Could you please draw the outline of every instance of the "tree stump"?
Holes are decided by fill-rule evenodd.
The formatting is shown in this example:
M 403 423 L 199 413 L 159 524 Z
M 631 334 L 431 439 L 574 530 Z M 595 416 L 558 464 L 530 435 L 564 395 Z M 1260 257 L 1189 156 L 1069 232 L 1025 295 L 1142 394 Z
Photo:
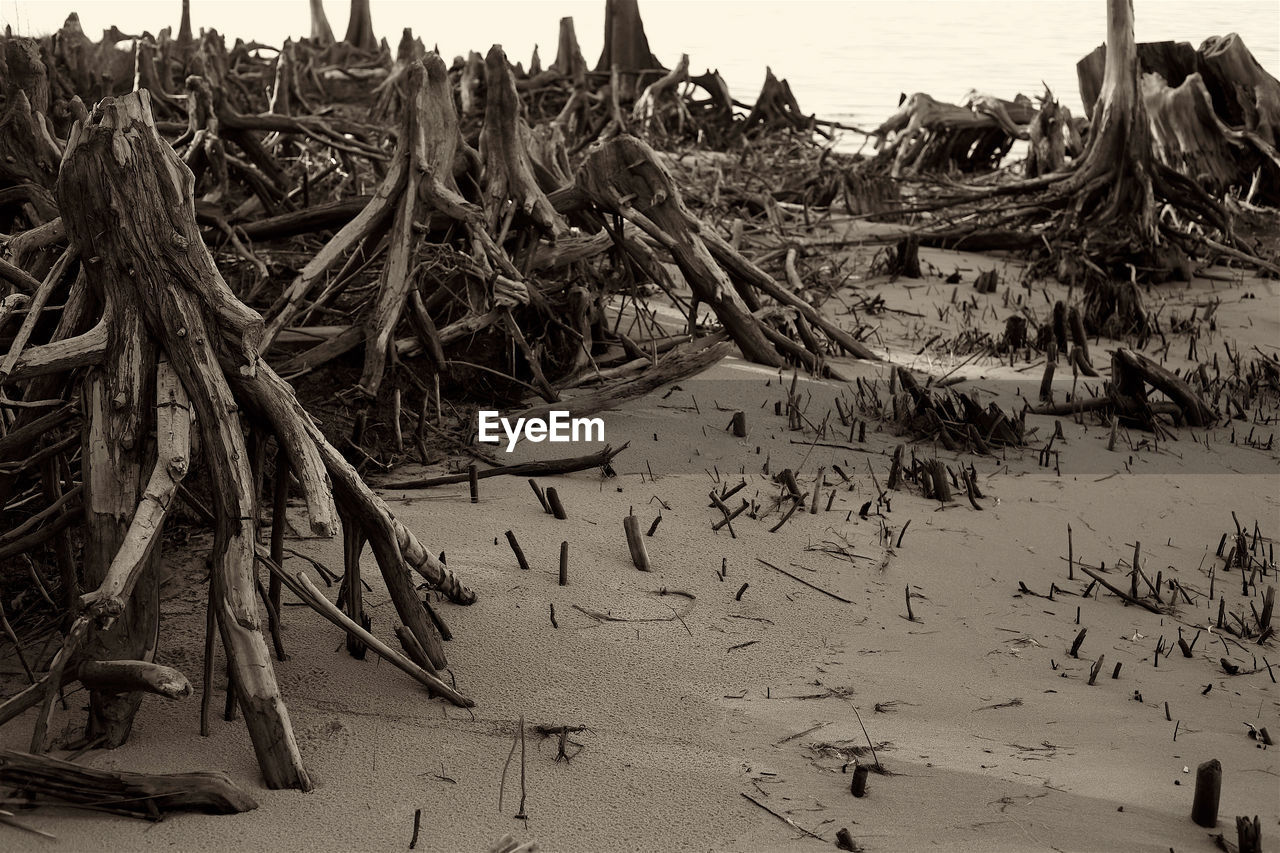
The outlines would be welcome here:
M 323 7 L 323 0 L 309 0 L 310 14 L 310 39 L 316 47 L 325 48 L 333 44 L 335 40 L 333 32 Z
M 575 87 L 585 85 L 586 64 L 578 43 L 572 17 L 560 18 L 556 58 L 551 68 L 563 77 L 573 82 Z
M 373 29 L 371 15 L 370 0 L 351 0 L 350 13 L 348 27 L 343 42 L 361 51 L 370 53 L 378 51 L 378 41 Z
M 927 173 L 957 171 L 964 173 L 987 171 L 997 166 L 1017 138 L 1027 138 L 1029 133 L 1025 125 L 1014 121 L 1011 112 L 1030 122 L 1033 112 L 1026 103 L 982 99 L 982 109 L 940 102 L 925 93 L 915 93 L 903 101 L 897 112 L 873 131 L 879 151 L 869 168 L 896 177 Z
M 480 155 L 483 162 L 482 182 L 485 186 L 485 206 L 489 230 L 500 244 L 514 216 L 519 213 L 530 220 L 540 229 L 554 236 L 566 230 L 565 224 L 537 183 L 529 154 L 531 132 L 521 113 L 523 109 L 507 57 L 500 45 L 492 45 L 485 60 L 485 116 L 479 140 Z
M 669 172 L 658 161 L 652 149 L 633 135 L 620 135 L 593 151 L 580 167 L 574 184 L 597 206 L 633 222 L 670 252 L 692 289 L 697 300 L 712 307 L 747 359 L 772 366 L 782 366 L 782 360 L 765 335 L 759 322 L 752 316 L 723 269 L 717 264 L 700 235 L 701 225 L 689 212 Z
M 1026 177 L 1031 178 L 1060 171 L 1065 167 L 1068 138 L 1074 133 L 1070 111 L 1063 107 L 1046 87 L 1045 95 L 1040 99 L 1041 105 L 1028 127 L 1029 147 L 1026 169 Z M 1074 139 L 1077 149 L 1072 153 L 1078 153 L 1079 140 L 1078 133 Z
M 316 534 L 333 535 L 336 523 L 335 494 L 351 524 L 372 547 L 401 621 L 425 644 L 432 628 L 408 573 L 411 567 L 455 601 L 470 603 L 475 597 L 391 515 L 300 407 L 291 389 L 257 356 L 263 321 L 233 296 L 201 241 L 193 207 L 193 175 L 157 133 L 146 91 L 103 101 L 69 140 L 57 187 L 68 236 L 84 259 L 84 280 L 106 300 L 99 330 L 25 353 L 26 363 L 51 372 L 100 363 L 85 382 L 86 412 L 91 422 L 83 470 L 96 523 L 91 526 L 91 559 L 111 561 L 100 588 L 82 597 L 83 608 L 38 690 L 45 697 L 32 747 L 42 748 L 51 703 L 70 661 L 102 640 L 130 609 L 127 604 L 155 553 L 171 497 L 185 468 L 184 452 L 167 438 L 185 435 L 179 421 L 162 433 L 150 484 L 139 498 L 134 471 L 146 463 L 136 449 L 145 446 L 141 415 L 155 403 L 162 427 L 187 398 L 195 415 L 213 502 L 212 592 L 216 618 L 240 705 L 267 784 L 272 787 L 310 788 L 261 630 L 255 580 L 257 497 L 240 422 L 242 404 L 264 435 L 274 437 L 288 459 Z M 109 554 L 131 495 L 137 506 L 115 553 Z M 160 350 L 170 359 L 173 381 L 157 365 L 154 385 L 146 372 Z M 419 678 L 449 700 L 468 705 L 470 701 L 425 676 Z M 67 310 L 78 324 L 80 315 L 69 298 Z M 19 363 L 9 381 L 25 376 Z
M 595 70 L 599 74 L 609 74 L 614 67 L 618 69 L 619 80 L 618 97 L 625 102 L 633 102 L 646 76 L 658 75 L 666 70 L 651 52 L 640 13 L 637 0 L 606 0 L 603 49 Z

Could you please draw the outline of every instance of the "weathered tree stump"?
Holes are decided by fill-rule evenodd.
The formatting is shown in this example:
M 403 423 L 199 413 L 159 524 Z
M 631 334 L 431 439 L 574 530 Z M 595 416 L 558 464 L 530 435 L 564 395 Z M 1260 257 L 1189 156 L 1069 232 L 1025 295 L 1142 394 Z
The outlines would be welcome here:
M 323 0 L 309 0 L 310 16 L 310 39 L 316 47 L 325 48 L 333 44 L 335 40 L 333 32 L 323 7 Z
M 1071 121 L 1071 112 L 1061 105 L 1047 88 L 1040 100 L 1040 106 L 1028 128 L 1029 149 L 1026 165 L 1026 176 L 1031 178 L 1064 170 L 1068 148 L 1074 156 L 1079 153 L 1082 142 Z M 1068 145 L 1069 138 L 1073 144 Z
M 597 74 L 610 74 L 612 69 L 617 68 L 619 78 L 618 97 L 625 102 L 632 102 L 647 76 L 658 76 L 666 70 L 651 52 L 640 13 L 637 0 L 606 0 L 603 49 L 595 69 Z
M 916 93 L 903 101 L 897 112 L 873 131 L 879 151 L 870 168 L 888 173 L 895 177 L 927 173 L 957 171 L 963 173 L 983 172 L 995 168 L 1017 139 L 1026 139 L 1030 135 L 1027 126 L 1035 112 L 1023 95 L 1013 102 L 976 96 L 969 106 L 943 103 L 924 93 Z
M 522 115 L 522 106 L 507 58 L 500 45 L 492 45 L 485 60 L 485 116 L 479 140 L 480 155 L 483 162 L 482 182 L 485 186 L 485 207 L 489 230 L 498 242 L 502 242 L 516 215 L 520 214 L 542 230 L 554 236 L 566 230 L 565 222 L 555 210 L 536 180 L 529 153 L 531 132 Z
M 657 160 L 652 149 L 636 137 L 622 134 L 592 152 L 583 163 L 576 178 L 576 187 L 601 209 L 620 215 L 637 226 L 670 252 L 699 301 L 712 307 L 747 359 L 772 366 L 782 366 L 782 360 L 765 335 L 759 322 L 753 318 L 724 271 L 716 262 L 700 235 L 701 225 L 689 212 L 670 174 Z
M 431 636 L 431 625 L 408 575 L 412 567 L 454 600 L 469 604 L 475 597 L 400 524 L 312 423 L 290 390 L 258 356 L 262 319 L 234 298 L 200 239 L 193 204 L 193 175 L 157 133 L 146 91 L 103 101 L 69 140 L 57 187 L 67 233 L 83 262 L 83 281 L 105 302 L 99 327 L 73 338 L 91 301 L 72 295 L 63 314 L 64 337 L 6 360 L 9 382 L 95 364 L 83 383 L 87 426 L 83 473 L 89 522 L 88 564 L 106 567 L 98 588 L 82 597 L 81 609 L 46 677 L 33 690 L 41 706 L 32 749 L 43 750 L 53 698 L 67 673 L 91 671 L 76 663 L 113 644 L 128 644 L 123 656 L 146 662 L 152 634 L 132 630 L 134 624 L 154 625 L 154 609 L 147 606 L 147 566 L 155 559 L 164 522 L 186 468 L 186 439 L 194 413 L 215 508 L 211 593 L 238 700 L 268 786 L 306 788 L 310 785 L 276 682 L 257 613 L 254 560 L 264 558 L 254 540 L 258 498 L 238 415 L 243 404 L 263 434 L 276 439 L 294 471 L 315 533 L 335 533 L 334 491 L 346 517 L 372 547 L 401 620 L 420 641 Z M 115 740 L 127 735 L 131 696 L 96 703 L 93 726 Z M 417 677 L 449 701 L 470 702 L 425 673 Z M 143 454 L 153 406 L 158 430 L 154 460 Z M 31 700 L 25 696 L 0 706 L 0 718 Z M 140 487 L 142 471 L 150 462 L 153 472 L 144 492 Z M 137 681 L 120 681 L 122 692 L 138 689 Z M 108 685 L 101 677 L 89 679 L 99 691 Z
M 560 18 L 556 58 L 550 67 L 560 75 L 573 82 L 575 86 L 583 86 L 586 72 L 586 63 L 578 44 L 572 16 Z
M 378 48 L 378 41 L 373 29 L 371 14 L 370 0 L 351 0 L 350 13 L 348 27 L 343 42 L 363 52 L 376 52 Z
M 787 130 L 808 134 L 812 127 L 810 117 L 803 113 L 787 81 L 776 77 L 771 68 L 767 67 L 765 80 L 750 113 L 740 127 L 740 132 L 750 135 L 781 130 Z

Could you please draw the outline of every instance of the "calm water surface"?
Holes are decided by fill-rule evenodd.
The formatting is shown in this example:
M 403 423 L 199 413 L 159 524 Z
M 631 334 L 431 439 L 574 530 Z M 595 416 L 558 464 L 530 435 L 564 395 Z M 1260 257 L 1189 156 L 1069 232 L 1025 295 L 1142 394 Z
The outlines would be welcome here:
M 753 101 L 767 65 L 789 80 L 803 110 L 861 126 L 875 126 L 895 109 L 901 92 L 925 91 L 942 100 L 959 101 L 970 88 L 1009 98 L 1019 91 L 1035 97 L 1047 83 L 1074 112 L 1080 110 L 1074 63 L 1105 38 L 1105 0 L 676 0 L 640 0 L 652 50 L 665 65 L 673 65 L 683 51 L 691 55 L 691 69 L 718 68 L 739 100 Z M 472 49 L 484 52 L 491 43 L 502 43 L 512 59 L 527 62 L 535 44 L 541 45 L 544 63 L 553 60 L 559 17 L 572 15 L 585 56 L 594 66 L 602 41 L 604 0 L 372 0 L 374 29 L 394 45 L 406 25 L 449 58 Z M 1138 40 L 1177 40 L 1199 45 L 1207 36 L 1238 32 L 1267 70 L 1280 76 L 1280 0 L 1134 0 Z M 179 0 L 0 0 L 0 22 L 25 33 L 55 30 L 70 10 L 78 11 L 86 31 L 93 36 L 114 23 L 130 33 L 177 23 Z M 191 0 L 194 27 L 215 27 L 225 34 L 275 43 L 308 31 L 307 0 Z M 349 2 L 325 0 L 328 18 L 339 37 L 345 31 Z

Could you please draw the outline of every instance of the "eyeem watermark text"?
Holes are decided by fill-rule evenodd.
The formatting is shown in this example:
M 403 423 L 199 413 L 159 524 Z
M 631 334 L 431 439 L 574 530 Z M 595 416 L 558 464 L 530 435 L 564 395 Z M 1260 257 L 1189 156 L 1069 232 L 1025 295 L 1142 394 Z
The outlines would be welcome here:
M 477 413 L 479 418 L 478 441 L 485 443 L 502 443 L 499 426 L 507 441 L 506 452 L 511 453 L 522 438 L 534 443 L 545 441 L 557 443 L 604 441 L 604 423 L 602 418 L 570 417 L 568 410 L 551 410 L 548 418 L 516 418 L 514 424 L 494 410 L 481 410 Z

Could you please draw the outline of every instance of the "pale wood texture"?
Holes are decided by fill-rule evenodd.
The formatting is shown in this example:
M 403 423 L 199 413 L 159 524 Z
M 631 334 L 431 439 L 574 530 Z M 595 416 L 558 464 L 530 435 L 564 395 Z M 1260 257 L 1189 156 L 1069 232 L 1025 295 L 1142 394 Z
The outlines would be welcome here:
M 272 787 L 311 787 L 276 681 L 258 617 L 254 576 L 254 491 L 236 403 L 219 362 L 225 358 L 235 372 L 253 373 L 262 326 L 261 318 L 238 301 L 222 279 L 202 241 L 195 221 L 192 174 L 157 134 L 147 91 L 101 102 L 89 119 L 69 140 L 57 188 L 69 235 L 90 261 L 87 274 L 107 292 L 133 293 L 134 304 L 113 319 L 113 333 L 129 335 L 143 345 L 163 345 L 195 411 L 217 516 L 212 561 L 218 623 L 236 685 L 237 695 L 267 784 Z

